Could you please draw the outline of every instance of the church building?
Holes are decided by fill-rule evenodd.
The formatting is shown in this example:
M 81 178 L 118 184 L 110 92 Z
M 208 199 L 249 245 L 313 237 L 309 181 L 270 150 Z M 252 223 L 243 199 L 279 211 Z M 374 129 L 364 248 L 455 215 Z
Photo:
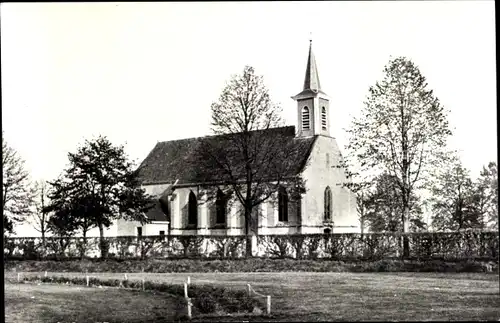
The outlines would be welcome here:
M 297 160 L 293 161 L 295 165 L 294 172 L 301 175 L 305 182 L 305 190 L 296 204 L 289 200 L 285 189 L 276 192 L 278 203 L 266 201 L 257 206 L 259 235 L 274 234 L 342 233 L 353 232 L 360 232 L 360 225 L 356 210 L 356 196 L 341 185 L 347 181 L 344 169 L 337 167 L 341 162 L 342 155 L 330 128 L 330 118 L 335 116 L 331 110 L 329 96 L 321 89 L 319 77 L 311 42 L 309 49 L 305 78 L 302 91 L 291 98 L 296 101 L 297 125 L 280 128 L 291 140 L 302 143 L 304 148 Z M 195 171 L 184 162 L 194 150 L 200 138 L 191 138 L 179 140 L 159 142 L 141 164 L 140 171 L 142 184 L 147 193 L 158 199 L 155 207 L 149 211 L 147 215 L 151 222 L 143 225 L 137 222 L 118 220 L 114 226 L 112 235 L 122 236 L 153 235 L 243 235 L 245 231 L 245 223 L 241 204 L 237 201 L 229 205 L 222 202 L 222 192 L 218 192 L 217 198 L 208 204 L 207 197 L 199 188 L 205 184 L 196 177 L 199 170 Z M 271 134 L 279 128 L 265 130 Z

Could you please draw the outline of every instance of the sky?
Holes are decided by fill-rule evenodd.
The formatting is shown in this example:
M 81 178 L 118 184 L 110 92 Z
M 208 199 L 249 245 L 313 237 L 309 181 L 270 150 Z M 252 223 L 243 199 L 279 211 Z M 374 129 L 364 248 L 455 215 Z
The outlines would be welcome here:
M 105 134 L 115 145 L 124 144 L 129 157 L 139 164 L 158 142 L 210 134 L 210 106 L 219 96 L 225 84 L 233 74 L 242 72 L 245 65 L 253 66 L 258 74 L 262 75 L 274 101 L 281 104 L 287 125 L 296 125 L 296 106 L 291 97 L 302 90 L 310 36 L 312 40 L 322 88 L 331 98 L 330 109 L 332 134 L 342 148 L 347 144 L 345 131 L 354 116 L 358 116 L 370 86 L 383 77 L 383 69 L 391 57 L 407 56 L 418 66 L 435 94 L 450 112 L 448 119 L 454 131 L 449 147 L 460 149 L 462 161 L 476 178 L 483 165 L 497 160 L 496 70 L 494 1 L 422 1 L 322 2 L 280 2 L 50 3 L 1 3 L 1 23 L 2 127 L 6 141 L 23 157 L 33 180 L 52 180 L 60 174 L 68 162 L 67 155 L 86 140 Z

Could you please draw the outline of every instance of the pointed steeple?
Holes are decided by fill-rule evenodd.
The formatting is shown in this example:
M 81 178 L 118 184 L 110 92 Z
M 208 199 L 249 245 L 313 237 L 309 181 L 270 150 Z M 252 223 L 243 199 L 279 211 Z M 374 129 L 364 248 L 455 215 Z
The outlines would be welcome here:
M 317 92 L 321 90 L 318 72 L 316 63 L 313 51 L 312 50 L 312 39 L 310 39 L 309 53 L 308 58 L 306 70 L 303 90 L 312 90 L 313 92 Z
M 310 39 L 309 51 L 306 69 L 304 82 L 303 89 L 300 93 L 293 97 L 292 98 L 296 100 L 299 99 L 316 96 L 318 93 L 326 95 L 321 89 L 317 66 L 314 54 L 312 50 L 312 39 Z
M 297 103 L 298 137 L 306 137 L 318 135 L 330 136 L 330 120 L 329 97 L 321 89 L 316 61 L 312 49 L 312 40 L 310 39 L 309 51 L 303 88 L 300 93 L 292 97 Z

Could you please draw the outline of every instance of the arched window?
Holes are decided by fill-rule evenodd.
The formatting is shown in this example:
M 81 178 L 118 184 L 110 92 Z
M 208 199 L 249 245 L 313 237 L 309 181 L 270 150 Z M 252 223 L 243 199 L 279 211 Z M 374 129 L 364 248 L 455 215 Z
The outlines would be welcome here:
M 305 130 L 309 130 L 310 128 L 310 116 L 309 109 L 306 105 L 302 110 L 302 129 Z
M 332 217 L 332 195 L 330 187 L 328 187 L 325 189 L 324 196 L 324 220 L 327 221 L 331 221 Z
M 321 119 L 322 121 L 322 128 L 323 130 L 327 130 L 327 117 L 326 108 L 324 107 L 322 107 Z
M 222 191 L 220 189 L 217 191 L 216 200 L 216 224 L 222 224 L 226 223 L 226 198 Z
M 278 220 L 281 222 L 287 222 L 288 220 L 288 195 L 285 188 L 280 186 L 278 194 Z
M 190 191 L 188 203 L 188 225 L 197 225 L 198 215 L 198 210 L 197 199 L 195 195 L 192 191 Z
M 163 196 L 157 201 L 159 201 L 160 207 L 162 211 L 165 215 L 167 219 L 167 221 L 170 221 L 171 212 L 169 204 L 169 200 L 168 196 Z

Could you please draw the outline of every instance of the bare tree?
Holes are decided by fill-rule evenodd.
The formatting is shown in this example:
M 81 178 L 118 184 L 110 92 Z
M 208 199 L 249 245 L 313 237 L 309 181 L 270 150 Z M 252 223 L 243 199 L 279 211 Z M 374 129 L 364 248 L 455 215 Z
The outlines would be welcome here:
M 45 249 L 45 238 L 48 231 L 48 224 L 50 219 L 51 213 L 46 209 L 49 203 L 48 192 L 48 188 L 47 183 L 43 180 L 35 182 L 34 192 L 35 191 L 34 211 L 32 215 L 32 223 L 35 230 L 41 233 L 42 237 L 42 244 Z
M 382 81 L 371 87 L 360 118 L 354 118 L 351 127 L 347 130 L 350 136 L 349 143 L 347 147 L 348 153 L 360 163 L 361 171 L 367 179 L 372 179 L 384 172 L 394 177 L 398 186 L 401 197 L 401 217 L 403 232 L 409 232 L 410 198 L 411 194 L 421 188 L 431 169 L 437 166 L 442 157 L 441 153 L 446 145 L 446 139 L 451 134 L 446 117 L 447 112 L 434 95 L 432 90 L 428 90 L 425 78 L 417 67 L 411 60 L 401 57 L 390 60 L 384 69 L 385 75 Z M 404 255 L 408 255 L 409 249 L 408 240 L 404 238 Z
M 246 66 L 242 75 L 234 75 L 222 92 L 218 100 L 212 104 L 212 130 L 217 136 L 204 137 L 201 141 L 196 167 L 203 170 L 205 182 L 212 180 L 216 182 L 215 187 L 229 187 L 233 198 L 241 203 L 245 224 L 245 231 L 247 238 L 246 256 L 251 256 L 251 233 L 257 234 L 258 220 L 254 210 L 257 206 L 267 200 L 275 198 L 279 189 L 285 186 L 291 200 L 296 199 L 304 189 L 304 184 L 297 167 L 297 161 L 302 154 L 306 155 L 307 142 L 296 138 L 292 127 L 282 127 L 281 110 L 280 106 L 272 102 L 261 76 L 256 75 L 252 67 Z
M 29 178 L 29 174 L 24 167 L 24 161 L 13 148 L 9 147 L 2 135 L 2 149 L 3 189 L 2 200 L 4 228 L 4 234 L 14 232 L 14 224 L 22 222 L 30 215 L 33 198 L 33 192 Z

